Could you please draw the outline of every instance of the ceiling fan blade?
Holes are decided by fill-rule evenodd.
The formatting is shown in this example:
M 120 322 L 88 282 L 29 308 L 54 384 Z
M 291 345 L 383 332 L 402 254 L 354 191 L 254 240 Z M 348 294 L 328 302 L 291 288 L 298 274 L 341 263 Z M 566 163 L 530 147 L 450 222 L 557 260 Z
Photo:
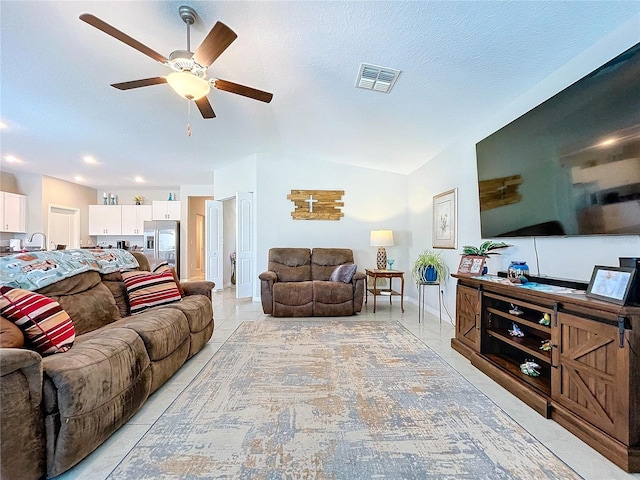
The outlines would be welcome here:
M 201 113 L 203 118 L 207 119 L 211 118 L 215 118 L 216 116 L 208 99 L 205 95 L 203 97 L 195 101 L 196 104 Z
M 79 18 L 83 21 L 91 25 L 109 35 L 134 48 L 142 53 L 163 64 L 168 62 L 167 58 L 124 33 L 91 14 L 82 14 Z
M 272 100 L 273 94 L 246 86 L 227 81 L 225 80 L 217 79 L 214 86 L 218 89 L 241 95 L 267 103 L 268 103 Z
M 142 79 L 134 81 L 125 82 L 113 84 L 110 85 L 120 90 L 126 90 L 148 86 L 160 84 L 167 83 L 166 78 L 162 77 L 151 77 L 153 78 Z
M 237 34 L 224 24 L 220 22 L 217 22 L 195 52 L 193 58 L 200 65 L 206 67 L 211 65 L 237 37 Z

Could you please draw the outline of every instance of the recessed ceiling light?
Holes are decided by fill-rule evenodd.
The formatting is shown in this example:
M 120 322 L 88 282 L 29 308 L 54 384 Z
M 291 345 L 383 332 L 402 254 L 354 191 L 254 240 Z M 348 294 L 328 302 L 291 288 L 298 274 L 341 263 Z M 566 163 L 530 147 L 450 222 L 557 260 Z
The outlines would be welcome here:
M 81 176 L 79 175 L 75 175 L 77 176 L 74 176 L 74 180 L 78 182 L 83 182 L 84 180 L 85 179 Z
M 13 155 L 5 155 L 4 158 L 8 163 L 22 163 L 22 160 L 19 159 Z
M 134 176 L 134 181 L 138 183 L 144 183 L 144 179 L 140 176 L 136 176 L 135 178 Z
M 97 163 L 96 159 L 93 156 L 87 155 L 82 157 L 85 163 L 90 164 L 95 164 Z

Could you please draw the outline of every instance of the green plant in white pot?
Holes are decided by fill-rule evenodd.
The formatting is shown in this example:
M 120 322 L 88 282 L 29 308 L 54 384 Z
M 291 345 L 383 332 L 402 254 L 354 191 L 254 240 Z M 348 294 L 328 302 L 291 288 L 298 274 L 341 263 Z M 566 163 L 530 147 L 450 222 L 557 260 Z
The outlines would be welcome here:
M 439 281 L 444 282 L 449 274 L 449 270 L 441 255 L 441 252 L 428 249 L 426 249 L 420 253 L 414 263 L 412 271 L 412 277 L 416 283 L 425 283 Z M 434 279 L 433 272 L 435 270 L 435 277 Z

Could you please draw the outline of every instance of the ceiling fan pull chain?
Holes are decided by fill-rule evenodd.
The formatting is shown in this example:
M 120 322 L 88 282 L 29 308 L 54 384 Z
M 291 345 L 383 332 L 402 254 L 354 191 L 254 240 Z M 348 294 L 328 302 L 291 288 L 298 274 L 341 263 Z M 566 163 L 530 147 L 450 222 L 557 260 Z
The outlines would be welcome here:
M 188 112 L 187 131 L 187 136 L 190 137 L 191 137 L 192 134 L 190 124 L 190 117 L 191 107 L 191 103 L 188 99 L 187 101 L 188 107 Z

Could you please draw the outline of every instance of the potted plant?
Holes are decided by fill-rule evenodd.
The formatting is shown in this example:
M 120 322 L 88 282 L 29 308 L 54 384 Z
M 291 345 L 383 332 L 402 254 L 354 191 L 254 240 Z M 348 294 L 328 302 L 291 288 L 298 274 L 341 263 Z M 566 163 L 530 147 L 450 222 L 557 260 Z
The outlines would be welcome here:
M 448 268 L 442 257 L 440 252 L 429 249 L 425 249 L 422 253 L 420 253 L 414 263 L 412 271 L 412 276 L 416 283 L 425 283 L 445 280 L 449 273 Z
M 463 246 L 463 255 L 473 255 L 486 257 L 488 258 L 492 255 L 500 255 L 500 253 L 493 250 L 505 248 L 512 246 L 512 245 L 502 242 L 485 241 L 479 246 L 481 247 L 469 246 L 470 245 Z

